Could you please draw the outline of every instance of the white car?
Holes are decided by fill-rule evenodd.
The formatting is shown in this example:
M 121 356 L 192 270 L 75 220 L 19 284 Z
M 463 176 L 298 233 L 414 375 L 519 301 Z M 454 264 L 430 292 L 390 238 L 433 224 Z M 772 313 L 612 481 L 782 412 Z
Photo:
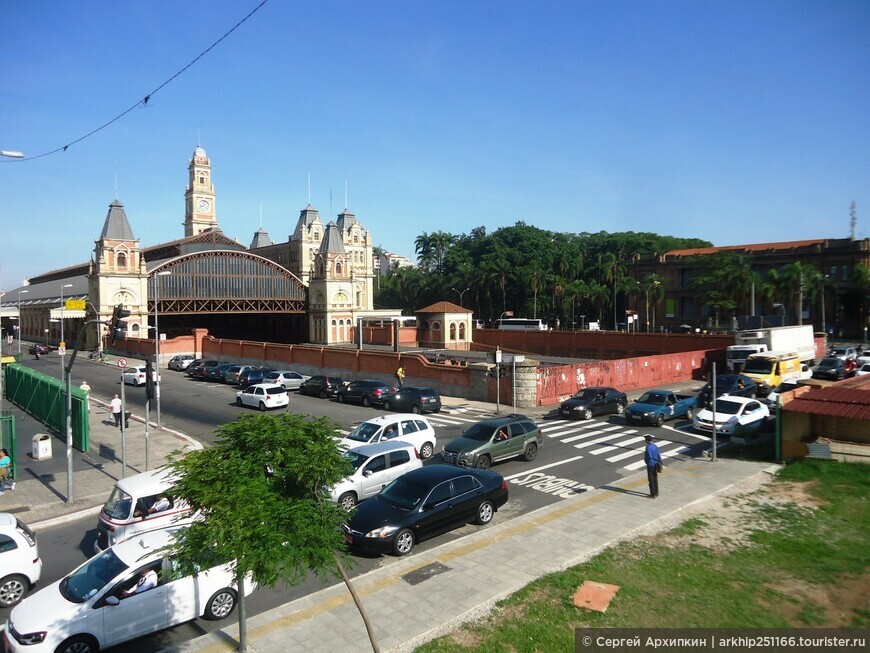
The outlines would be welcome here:
M 387 440 L 393 440 L 407 442 L 415 446 L 422 460 L 430 459 L 434 453 L 436 438 L 434 428 L 427 418 L 419 415 L 392 414 L 380 416 L 362 423 L 357 426 L 345 437 L 341 440 L 340 445 L 349 448 L 357 447 L 363 444 L 371 444 Z
M 284 370 L 285 371 L 273 371 L 266 375 L 264 382 L 273 383 L 280 383 L 288 390 L 298 390 L 302 382 L 310 378 L 310 376 L 300 374 L 296 372 Z
M 870 363 L 865 363 L 859 367 L 856 371 L 856 376 L 870 375 Z
M 40 579 L 43 562 L 39 556 L 36 536 L 30 528 L 11 513 L 0 513 L 0 607 L 10 607 L 16 605 Z
M 139 386 L 146 384 L 147 374 L 147 366 L 133 366 L 131 367 L 124 368 L 122 375 L 124 383 L 128 385 Z M 156 370 L 152 370 L 152 380 L 156 382 L 158 378 Z
M 236 394 L 236 402 L 238 406 L 248 406 L 257 408 L 262 411 L 274 408 L 286 407 L 289 403 L 289 398 L 287 390 L 283 385 L 275 383 L 260 383 L 249 386 Z
M 144 533 L 118 544 L 91 558 L 64 578 L 33 594 L 12 610 L 3 635 L 7 651 L 18 653 L 91 653 L 201 617 L 213 620 L 225 618 L 232 613 L 237 601 L 237 589 L 230 564 L 214 567 L 195 576 L 180 576 L 168 549 L 174 542 L 173 531 L 159 530 Z M 132 593 L 139 580 L 152 571 L 156 586 Z M 245 582 L 246 595 L 255 590 L 253 579 Z
M 359 446 L 348 450 L 345 454 L 353 466 L 354 473 L 330 489 L 331 498 L 341 504 L 346 510 L 350 510 L 360 502 L 379 493 L 383 487 L 406 472 L 423 466 L 419 452 L 412 444 L 393 440 Z
M 760 429 L 770 416 L 769 408 L 756 399 L 732 396 L 718 398 L 715 402 L 716 416 L 716 433 L 722 435 L 741 435 L 755 432 Z M 701 432 L 712 433 L 713 429 L 713 409 L 705 408 L 695 415 L 693 422 L 694 429 Z
M 836 357 L 844 360 L 857 359 L 857 352 L 855 348 L 849 347 L 835 347 L 830 350 L 829 357 Z

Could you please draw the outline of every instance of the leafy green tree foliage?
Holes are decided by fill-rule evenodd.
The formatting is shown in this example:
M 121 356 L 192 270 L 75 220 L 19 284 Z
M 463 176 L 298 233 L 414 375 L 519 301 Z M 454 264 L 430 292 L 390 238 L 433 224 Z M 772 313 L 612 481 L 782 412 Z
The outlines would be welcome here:
M 335 426 L 326 419 L 314 420 L 288 412 L 275 415 L 247 415 L 218 428 L 218 438 L 214 446 L 175 457 L 169 465 L 178 478 L 174 491 L 176 498 L 186 500 L 203 517 L 190 526 L 178 540 L 174 555 L 183 573 L 193 573 L 214 561 L 234 561 L 234 573 L 241 589 L 249 572 L 259 584 L 271 587 L 280 581 L 291 585 L 300 582 L 310 572 L 323 576 L 343 572 L 337 552 L 344 549 L 340 526 L 347 521 L 347 513 L 325 494 L 325 489 L 337 483 L 351 471 L 349 464 L 341 454 L 334 439 Z M 246 638 L 244 591 L 239 591 L 240 650 L 245 650 Z

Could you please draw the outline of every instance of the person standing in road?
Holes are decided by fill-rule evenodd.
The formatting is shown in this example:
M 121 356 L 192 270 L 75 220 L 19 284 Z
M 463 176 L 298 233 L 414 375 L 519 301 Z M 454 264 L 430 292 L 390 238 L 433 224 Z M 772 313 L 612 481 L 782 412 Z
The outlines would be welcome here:
M 115 423 L 116 428 L 120 428 L 123 408 L 121 400 L 117 394 L 115 394 L 111 402 L 111 410 Z
M 650 434 L 644 437 L 646 443 L 644 455 L 644 460 L 646 464 L 647 470 L 650 493 L 650 498 L 656 498 L 659 496 L 658 475 L 662 468 L 662 461 L 658 446 L 653 442 L 653 438 Z
M 405 369 L 403 365 L 400 365 L 396 373 L 399 388 L 403 387 L 403 384 L 405 376 Z

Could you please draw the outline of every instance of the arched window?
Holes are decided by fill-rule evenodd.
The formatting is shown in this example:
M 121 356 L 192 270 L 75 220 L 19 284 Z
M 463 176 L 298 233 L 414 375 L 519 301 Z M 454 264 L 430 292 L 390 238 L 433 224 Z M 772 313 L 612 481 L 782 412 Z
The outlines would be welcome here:
M 127 255 L 123 252 L 118 252 L 117 257 L 117 265 L 118 269 L 127 269 Z
M 456 340 L 456 324 L 452 321 L 449 326 L 449 339 L 452 341 Z
M 463 321 L 459 325 L 459 340 L 465 340 L 466 338 L 466 325 Z
M 341 276 L 343 273 L 343 266 L 341 262 L 337 260 L 335 268 L 336 270 L 336 275 Z

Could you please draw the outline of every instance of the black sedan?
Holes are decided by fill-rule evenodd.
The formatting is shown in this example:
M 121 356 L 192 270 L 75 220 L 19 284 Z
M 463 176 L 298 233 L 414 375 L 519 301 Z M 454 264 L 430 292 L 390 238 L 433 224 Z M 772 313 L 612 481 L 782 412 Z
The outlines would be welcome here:
M 396 393 L 399 389 L 378 380 L 359 380 L 354 381 L 343 387 L 338 389 L 337 394 L 337 398 L 339 402 L 344 403 L 348 402 L 359 403 L 367 407 L 375 405 L 382 405 L 385 398 Z
M 755 381 L 751 378 L 747 376 L 739 374 L 716 374 L 716 397 L 729 396 L 738 396 L 750 398 L 755 398 L 760 394 L 759 389 Z M 698 406 L 703 407 L 710 407 L 712 404 L 712 382 L 708 382 L 700 391 L 697 400 Z
M 588 387 L 578 392 L 560 405 L 559 414 L 562 418 L 575 419 L 591 419 L 592 415 L 607 414 L 623 414 L 627 403 L 626 394 L 611 387 Z
M 414 387 L 406 386 L 401 388 L 394 394 L 389 396 L 383 400 L 383 408 L 388 411 L 405 412 L 411 412 L 417 414 L 428 412 L 439 413 L 442 406 L 440 395 L 437 391 L 429 387 Z
M 824 379 L 836 381 L 843 380 L 846 376 L 845 363 L 843 359 L 835 357 L 826 357 L 820 361 L 813 371 L 812 376 L 815 379 Z
M 299 388 L 300 394 L 311 396 L 316 396 L 324 399 L 331 396 L 335 396 L 339 388 L 345 385 L 343 380 L 339 377 L 319 375 L 315 375 L 303 381 Z
M 417 542 L 443 533 L 473 521 L 482 525 L 492 522 L 495 512 L 508 501 L 508 488 L 502 476 L 490 470 L 461 468 L 449 465 L 433 464 L 407 472 L 390 483 L 374 498 L 359 505 L 357 511 L 343 528 L 344 538 L 348 545 L 359 550 L 394 554 L 400 556 L 408 554 Z

